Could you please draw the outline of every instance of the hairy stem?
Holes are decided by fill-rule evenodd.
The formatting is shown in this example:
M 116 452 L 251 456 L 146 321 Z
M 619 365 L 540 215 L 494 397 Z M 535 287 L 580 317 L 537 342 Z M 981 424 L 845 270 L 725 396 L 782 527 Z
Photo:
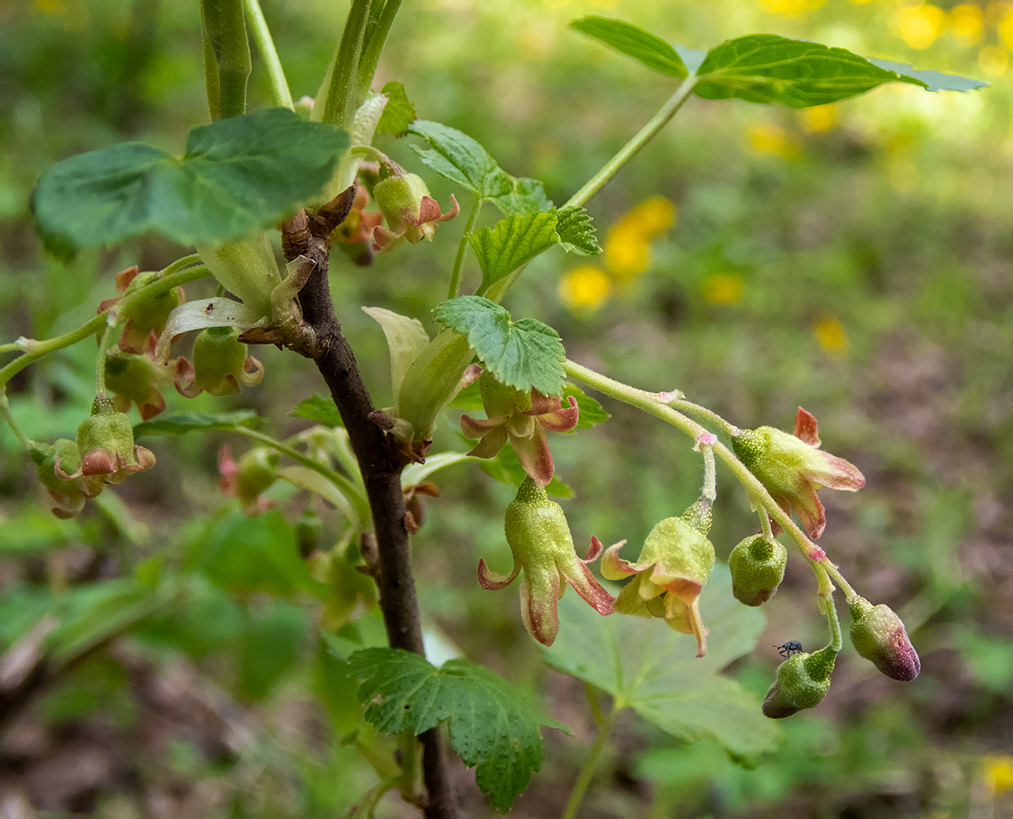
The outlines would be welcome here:
M 72 345 L 96 333 L 106 325 L 108 311 L 104 311 L 79 327 L 60 336 L 42 341 L 22 339 L 15 343 L 23 354 L 0 369 L 0 388 L 16 374 L 34 362 L 55 351 Z M 202 266 L 184 267 L 200 260 L 194 255 L 179 260 L 165 269 L 157 279 L 122 298 L 114 305 L 122 314 L 136 304 L 175 287 L 210 276 L 210 271 Z
M 290 90 L 266 20 L 258 0 L 242 0 L 245 10 L 251 33 L 263 61 L 270 85 L 275 105 L 292 109 L 293 102 Z
M 243 0 L 201 0 L 201 6 L 205 55 L 205 68 L 214 67 L 214 77 L 209 73 L 206 77 L 209 107 L 212 119 L 227 118 L 245 113 L 246 105 L 247 83 L 252 70 L 252 63 L 243 10 Z M 208 65 L 209 48 L 212 59 Z
M 678 111 L 690 96 L 696 83 L 696 75 L 691 75 L 684 80 L 675 93 L 644 126 L 639 132 L 635 135 L 583 186 L 569 199 L 563 207 L 582 206 L 593 196 L 637 153 L 654 138 Z
M 602 757 L 608 745 L 619 711 L 613 703 L 612 710 L 599 721 L 599 732 L 591 749 L 584 761 L 577 779 L 573 786 L 561 819 L 576 819 L 578 811 L 600 763 Z
M 460 296 L 460 287 L 464 260 L 469 242 L 467 237 L 473 230 L 481 208 L 482 200 L 476 192 L 473 196 L 472 203 L 456 255 L 448 291 L 448 300 Z
M 310 120 L 332 123 L 349 128 L 358 105 L 354 103 L 354 77 L 361 59 L 366 31 L 366 26 L 374 0 L 352 0 L 348 15 L 341 39 L 326 73 L 316 99 Z
M 313 330 L 313 347 L 298 351 L 314 360 L 341 416 L 365 486 L 377 539 L 380 602 L 390 645 L 424 656 L 420 616 L 412 568 L 409 537 L 405 524 L 405 505 L 399 477 L 405 463 L 370 416 L 375 409 L 351 349 L 335 313 L 327 277 L 330 251 L 329 234 L 346 216 L 354 195 L 353 187 L 316 215 L 307 217 L 302 211 L 286 223 L 282 240 L 287 259 L 303 255 L 314 267 L 299 297 L 305 323 Z M 426 817 L 456 817 L 456 808 L 442 737 L 437 727 L 420 736 L 423 747 L 423 775 L 428 793 Z

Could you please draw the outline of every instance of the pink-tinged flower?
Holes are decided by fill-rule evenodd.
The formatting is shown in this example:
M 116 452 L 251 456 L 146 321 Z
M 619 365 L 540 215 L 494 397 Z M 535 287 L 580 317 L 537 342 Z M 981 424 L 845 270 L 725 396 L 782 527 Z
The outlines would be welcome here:
M 486 590 L 499 590 L 510 584 L 523 571 L 520 587 L 521 613 L 525 628 L 537 640 L 547 646 L 553 643 L 559 631 L 558 599 L 562 597 L 568 583 L 601 615 L 611 614 L 614 599 L 594 578 L 587 565 L 598 557 L 602 547 L 596 538 L 592 538 L 592 546 L 583 560 L 576 555 L 570 531 L 561 507 L 548 499 L 545 490 L 530 478 L 526 478 L 505 514 L 505 534 L 513 555 L 514 567 L 509 576 L 490 571 L 483 558 L 478 565 L 478 581 Z
M 223 445 L 219 452 L 218 463 L 220 476 L 219 485 L 224 496 L 237 498 L 244 515 L 255 517 L 274 507 L 274 502 L 262 497 L 261 493 L 271 486 L 277 478 L 278 454 L 272 450 L 262 448 L 254 448 L 243 455 L 238 462 L 233 459 L 229 445 Z
M 816 493 L 822 485 L 832 489 L 855 491 L 865 486 L 865 477 L 852 463 L 819 449 L 821 444 L 815 417 L 800 406 L 796 416 L 794 436 L 766 425 L 754 430 L 745 430 L 732 439 L 733 449 L 744 465 L 751 470 L 786 513 L 793 509 L 810 537 L 817 539 L 826 527 L 825 510 Z
M 86 499 L 96 497 L 105 485 L 105 481 L 101 477 L 89 476 L 80 476 L 66 480 L 57 475 L 56 468 L 58 463 L 69 472 L 76 472 L 80 464 L 80 455 L 76 442 L 69 439 L 59 439 L 52 445 L 32 442 L 29 449 L 31 459 L 35 463 L 39 479 L 47 491 L 54 505 L 51 510 L 54 516 L 61 519 L 69 519 L 83 510 Z
M 378 182 L 373 189 L 375 197 L 388 226 L 377 226 L 373 233 L 374 248 L 379 252 L 390 249 L 403 239 L 415 244 L 425 239 L 431 241 L 436 229 L 436 223 L 448 221 L 459 213 L 459 206 L 455 197 L 451 195 L 453 206 L 450 211 L 442 212 L 439 205 L 430 195 L 424 180 L 416 174 L 406 174 L 398 167 L 394 165 L 394 174 Z
M 127 412 L 132 404 L 136 405 L 143 420 L 148 420 L 160 414 L 166 408 L 166 403 L 159 390 L 170 383 L 172 378 L 172 365 L 159 364 L 146 354 L 142 355 L 113 350 L 107 354 L 105 365 L 105 383 L 107 390 L 113 393 L 113 404 L 118 411 Z
M 55 474 L 64 481 L 71 481 L 82 476 L 100 478 L 105 483 L 120 483 L 130 474 L 150 469 L 155 463 L 155 457 L 151 451 L 134 443 L 133 430 L 130 420 L 124 413 L 116 410 L 112 401 L 107 398 L 97 398 L 93 404 L 92 413 L 78 428 L 76 445 L 80 456 L 79 464 L 68 474 L 63 465 L 63 459 L 58 457 L 55 464 Z
M 240 392 L 241 386 L 255 386 L 263 380 L 264 369 L 259 360 L 247 353 L 247 345 L 239 341 L 240 330 L 235 326 L 206 328 L 195 339 L 192 353 L 193 362 L 181 355 L 176 361 L 174 381 L 177 390 L 186 397 L 192 398 L 204 391 L 216 396 L 232 395 Z
M 488 458 L 494 457 L 508 440 L 527 474 L 543 487 L 550 482 L 554 473 L 554 464 L 545 431 L 566 432 L 573 430 L 578 422 L 579 411 L 575 397 L 569 396 L 565 408 L 560 398 L 546 396 L 535 390 L 524 393 L 500 383 L 487 371 L 480 377 L 480 389 L 488 419 L 475 419 L 465 415 L 461 417 L 462 434 L 471 439 L 481 439 L 479 443 L 469 454 L 477 457 Z
M 150 352 L 163 328 L 170 312 L 176 307 L 185 302 L 185 296 L 182 286 L 152 296 L 139 304 L 135 304 L 125 315 L 126 320 L 123 327 L 118 346 L 122 351 L 132 353 L 143 353 Z M 116 304 L 121 297 L 153 281 L 159 275 L 155 272 L 146 272 L 140 275 L 138 266 L 133 266 L 118 273 L 115 280 L 118 297 L 104 300 L 99 304 L 98 311 L 100 313 Z
M 618 552 L 627 541 L 622 541 L 609 548 L 602 559 L 602 573 L 605 578 L 616 581 L 633 575 L 633 580 L 624 586 L 614 604 L 614 611 L 618 613 L 662 618 L 675 631 L 696 636 L 699 657 L 705 656 L 707 650 L 706 637 L 708 629 L 703 625 L 699 608 L 699 596 L 715 562 L 714 547 L 705 535 L 709 527 L 709 505 L 697 503 L 682 516 L 664 519 L 653 528 L 646 539 L 638 561 L 632 563 L 619 557 Z
M 361 248 L 341 247 L 360 266 L 367 266 L 372 263 L 374 252 L 372 245 L 374 230 L 383 223 L 383 214 L 379 211 L 368 213 L 363 212 L 370 202 L 369 193 L 363 185 L 357 185 L 352 207 L 345 219 L 335 228 L 331 235 L 331 239 L 345 246 L 362 245 Z

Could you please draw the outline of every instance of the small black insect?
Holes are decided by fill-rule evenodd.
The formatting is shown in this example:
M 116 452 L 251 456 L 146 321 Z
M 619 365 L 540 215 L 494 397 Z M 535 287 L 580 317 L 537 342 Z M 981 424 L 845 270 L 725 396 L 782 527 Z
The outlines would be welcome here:
M 787 658 L 791 656 L 795 653 L 802 653 L 804 650 L 800 642 L 796 641 L 789 641 L 782 645 L 774 647 L 779 649 L 779 653 L 783 658 Z

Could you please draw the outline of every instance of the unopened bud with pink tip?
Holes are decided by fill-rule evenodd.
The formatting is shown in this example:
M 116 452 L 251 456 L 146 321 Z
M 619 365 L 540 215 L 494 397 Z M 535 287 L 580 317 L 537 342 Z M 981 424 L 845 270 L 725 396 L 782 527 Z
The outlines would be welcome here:
M 387 250 L 403 239 L 415 244 L 424 240 L 432 241 L 437 222 L 445 222 L 455 217 L 460 211 L 455 197 L 451 195 L 452 209 L 443 213 L 438 203 L 431 196 L 425 181 L 416 174 L 408 173 L 393 163 L 386 163 L 381 170 L 390 173 L 375 185 L 373 192 L 381 211 L 387 222 L 387 227 L 377 226 L 372 234 L 377 251 Z
M 920 672 L 920 659 L 912 644 L 901 619 L 893 610 L 884 604 L 874 605 L 864 598 L 856 596 L 849 604 L 852 620 L 850 632 L 852 641 L 859 654 L 873 663 L 884 675 L 899 681 L 910 681 L 916 678 Z
M 778 667 L 774 682 L 769 690 L 762 707 L 764 715 L 772 719 L 779 719 L 791 716 L 801 710 L 812 708 L 819 704 L 829 690 L 832 674 L 835 664 L 837 652 L 829 646 L 814 653 L 799 653 L 789 658 Z
M 56 461 L 55 472 L 60 478 L 67 481 L 82 477 L 97 477 L 108 483 L 120 483 L 131 473 L 147 470 L 155 465 L 155 458 L 151 451 L 134 443 L 132 424 L 126 414 L 117 411 L 112 401 L 107 398 L 97 398 L 93 405 L 92 414 L 78 427 L 76 445 L 81 458 L 78 467 L 69 475 L 64 468 L 61 458 Z
M 247 345 L 239 341 L 240 329 L 234 326 L 204 328 L 196 337 L 192 353 L 193 362 L 181 355 L 177 360 L 174 382 L 177 389 L 182 395 L 192 398 L 204 391 L 216 396 L 230 395 L 240 392 L 240 386 L 254 386 L 260 383 L 265 372 L 260 361 L 248 353 Z

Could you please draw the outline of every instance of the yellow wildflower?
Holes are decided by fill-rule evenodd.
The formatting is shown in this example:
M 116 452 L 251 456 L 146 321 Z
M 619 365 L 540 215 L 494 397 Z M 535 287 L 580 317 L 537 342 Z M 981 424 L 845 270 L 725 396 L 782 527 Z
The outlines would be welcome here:
M 819 344 L 828 355 L 833 358 L 842 358 L 847 355 L 850 344 L 847 334 L 841 322 L 836 317 L 826 316 L 814 322 L 812 329 Z
M 947 24 L 947 13 L 940 8 L 931 4 L 923 3 L 916 6 L 902 7 L 896 10 L 889 21 L 894 34 L 903 40 L 911 48 L 922 51 L 932 46 L 937 38 L 945 31 Z
M 1002 43 L 1007 49 L 1013 49 L 1013 9 L 1010 9 L 1005 12 L 1001 21 L 997 24 L 996 28 Z
M 803 109 L 801 113 L 802 127 L 810 133 L 825 133 L 836 125 L 838 119 L 836 105 L 828 104 Z
M 804 11 L 821 8 L 825 4 L 825 0 L 758 0 L 758 5 L 760 9 L 768 13 L 792 17 L 797 16 Z
M 560 281 L 559 296 L 572 312 L 595 312 L 611 297 L 612 285 L 608 276 L 596 266 L 584 265 L 568 271 Z
M 784 128 L 772 123 L 758 123 L 748 128 L 746 134 L 747 142 L 751 152 L 757 155 L 775 155 L 785 157 L 793 150 L 788 135 Z
M 649 243 L 652 239 L 672 227 L 677 219 L 675 205 L 663 196 L 652 196 L 638 204 L 617 221 L 609 230 L 604 245 L 604 260 L 607 267 L 619 281 L 631 279 L 643 272 L 650 266 L 651 258 Z
M 985 75 L 995 77 L 1002 76 L 1008 70 L 1009 58 L 1008 53 L 1004 47 L 992 45 L 984 47 L 979 51 L 978 60 L 979 68 Z
M 740 275 L 732 273 L 715 273 L 707 276 L 701 284 L 701 292 L 705 301 L 712 305 L 730 305 L 740 302 L 743 291 L 743 280 Z
M 983 16 L 980 6 L 964 3 L 953 8 L 950 13 L 951 21 L 951 33 L 966 46 L 973 46 L 981 39 L 983 32 Z
M 1013 788 L 1013 756 L 1003 755 L 987 756 L 982 759 L 984 771 L 984 778 L 989 789 L 994 794 L 1000 794 Z

